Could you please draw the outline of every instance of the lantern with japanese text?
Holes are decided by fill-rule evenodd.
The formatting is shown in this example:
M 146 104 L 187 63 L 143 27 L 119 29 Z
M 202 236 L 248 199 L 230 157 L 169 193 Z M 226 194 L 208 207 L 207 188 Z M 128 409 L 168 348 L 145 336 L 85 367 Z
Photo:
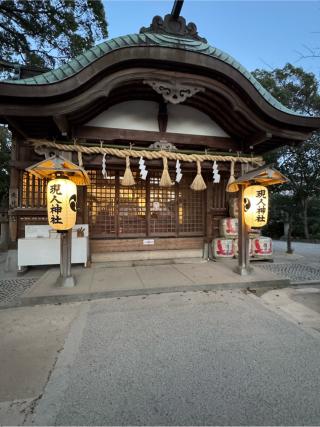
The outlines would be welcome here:
M 251 227 L 262 227 L 267 224 L 268 216 L 268 190 L 266 187 L 259 185 L 252 185 L 245 188 L 244 193 L 244 197 L 243 201 L 244 205 L 244 220 L 246 224 Z
M 49 181 L 47 187 L 47 201 L 48 221 L 50 226 L 56 230 L 61 231 L 65 231 L 70 229 L 75 225 L 76 221 L 77 193 L 77 188 L 74 182 L 64 178 L 58 178 Z

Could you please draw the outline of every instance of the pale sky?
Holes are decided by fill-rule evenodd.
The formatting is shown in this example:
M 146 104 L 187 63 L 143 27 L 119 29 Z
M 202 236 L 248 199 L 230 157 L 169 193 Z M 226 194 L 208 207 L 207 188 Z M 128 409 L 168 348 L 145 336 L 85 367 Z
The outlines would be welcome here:
M 308 49 L 315 49 L 320 46 L 320 1 L 278 1 L 256 0 L 249 1 L 237 0 L 212 1 L 194 0 L 185 0 L 181 15 L 186 18 L 187 22 L 192 21 L 196 23 L 199 34 L 207 39 L 209 43 L 230 54 L 250 71 L 256 68 L 262 68 L 269 69 L 284 66 L 288 61 L 297 66 L 301 66 L 307 71 L 313 71 L 320 80 L 320 58 L 310 59 L 301 59 L 301 55 L 308 55 Z M 154 15 L 159 15 L 163 16 L 171 11 L 174 0 L 146 0 L 142 1 L 132 0 L 104 0 L 106 13 L 109 24 L 109 38 L 137 32 L 143 26 L 149 26 Z

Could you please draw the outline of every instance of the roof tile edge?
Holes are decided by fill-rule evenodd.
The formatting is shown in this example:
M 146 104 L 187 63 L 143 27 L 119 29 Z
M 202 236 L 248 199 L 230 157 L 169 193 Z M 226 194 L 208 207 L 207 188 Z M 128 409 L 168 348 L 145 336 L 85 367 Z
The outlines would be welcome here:
M 160 33 L 145 32 L 137 34 L 137 33 L 117 37 L 101 43 L 87 50 L 73 59 L 54 70 L 32 77 L 26 79 L 14 80 L 4 80 L 0 81 L 2 83 L 13 85 L 47 85 L 54 84 L 69 78 L 76 74 L 97 60 L 113 51 L 134 46 L 155 46 L 172 48 L 190 51 L 216 58 L 229 65 L 241 73 L 255 88 L 268 103 L 275 108 L 287 114 L 298 116 L 304 116 L 304 114 L 294 111 L 284 106 L 275 98 L 255 79 L 251 73 L 229 54 L 219 49 L 201 41 L 191 39 L 187 37 L 177 36 Z M 58 78 L 59 73 L 66 77 Z M 83 62 L 87 62 L 87 64 L 82 66 Z

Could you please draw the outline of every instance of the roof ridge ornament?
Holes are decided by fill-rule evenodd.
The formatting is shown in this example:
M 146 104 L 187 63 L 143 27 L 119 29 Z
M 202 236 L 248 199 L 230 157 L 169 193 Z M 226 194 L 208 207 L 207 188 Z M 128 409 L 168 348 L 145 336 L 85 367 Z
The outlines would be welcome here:
M 207 39 L 200 37 L 197 31 L 197 27 L 195 23 L 191 22 L 187 24 L 185 18 L 179 16 L 176 20 L 172 14 L 166 14 L 163 20 L 162 16 L 156 15 L 152 20 L 152 24 L 148 27 L 143 27 L 140 29 L 140 33 L 151 33 L 166 34 L 184 37 L 207 43 Z

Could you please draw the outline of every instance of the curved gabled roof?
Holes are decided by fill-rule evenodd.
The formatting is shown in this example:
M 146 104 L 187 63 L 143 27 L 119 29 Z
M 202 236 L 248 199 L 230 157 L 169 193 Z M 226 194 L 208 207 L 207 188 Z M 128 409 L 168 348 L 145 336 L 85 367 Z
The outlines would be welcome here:
M 148 32 L 146 33 L 134 34 L 118 37 L 104 42 L 86 51 L 67 63 L 56 69 L 30 78 L 17 80 L 5 80 L 1 82 L 12 85 L 49 85 L 60 82 L 73 76 L 100 58 L 115 50 L 137 46 L 141 47 L 148 46 L 155 46 L 178 49 L 202 54 L 219 60 L 231 66 L 243 75 L 255 88 L 268 103 L 275 108 L 285 113 L 298 116 L 303 115 L 288 108 L 283 105 L 272 96 L 253 76 L 250 72 L 231 56 L 217 48 L 198 40 L 194 40 L 187 37 L 177 36 L 166 34 L 160 34 Z

